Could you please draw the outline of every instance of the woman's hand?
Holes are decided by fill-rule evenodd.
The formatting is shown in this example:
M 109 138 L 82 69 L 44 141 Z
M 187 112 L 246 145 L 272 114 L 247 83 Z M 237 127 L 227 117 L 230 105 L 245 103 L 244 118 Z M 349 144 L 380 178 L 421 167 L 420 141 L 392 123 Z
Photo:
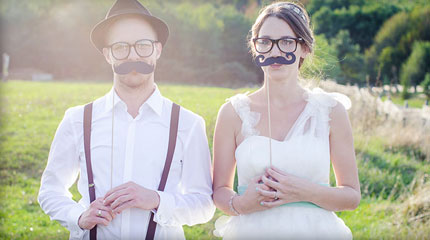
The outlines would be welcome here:
M 284 172 L 272 166 L 266 170 L 266 174 L 262 176 L 262 180 L 265 186 L 271 190 L 267 190 L 262 188 L 259 191 L 260 195 L 264 196 L 267 198 L 276 199 L 273 201 L 267 201 L 263 202 L 263 205 L 270 208 L 279 206 L 288 203 L 302 201 L 307 201 L 311 193 L 313 183 L 302 178 Z
M 258 176 L 254 178 L 249 184 L 244 194 L 240 196 L 234 197 L 232 204 L 235 209 L 241 214 L 247 214 L 268 209 L 270 207 L 261 203 L 273 201 L 275 199 L 271 196 L 266 196 L 262 194 L 262 191 L 266 192 L 270 191 L 270 188 L 264 184 L 261 183 L 263 176 Z

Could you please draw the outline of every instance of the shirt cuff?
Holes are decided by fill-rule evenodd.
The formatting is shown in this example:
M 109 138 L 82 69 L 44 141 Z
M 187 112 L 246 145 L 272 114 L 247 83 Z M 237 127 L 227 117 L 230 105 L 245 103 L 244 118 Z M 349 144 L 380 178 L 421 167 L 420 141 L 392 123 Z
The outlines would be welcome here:
M 73 206 L 70 210 L 68 214 L 68 219 L 67 226 L 68 224 L 68 229 L 70 232 L 70 239 L 82 239 L 84 235 L 87 230 L 79 228 L 78 222 L 79 218 L 86 209 L 85 208 L 85 207 L 78 203 L 77 204 Z
M 158 194 L 160 198 L 160 202 L 157 210 L 152 212 L 154 212 L 154 221 L 161 225 L 171 225 L 170 220 L 173 214 L 173 211 L 175 207 L 175 199 L 173 195 L 165 192 L 160 191 L 156 191 Z

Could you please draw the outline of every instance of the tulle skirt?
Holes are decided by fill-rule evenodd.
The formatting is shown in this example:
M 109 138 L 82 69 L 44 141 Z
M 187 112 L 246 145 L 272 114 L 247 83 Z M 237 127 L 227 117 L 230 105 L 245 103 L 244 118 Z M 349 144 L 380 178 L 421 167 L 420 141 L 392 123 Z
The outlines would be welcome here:
M 311 204 L 290 204 L 246 215 L 227 217 L 229 216 L 223 216 L 216 220 L 215 226 L 214 235 L 226 239 L 352 239 L 352 234 L 350 230 L 344 223 L 342 219 L 338 218 L 334 212 L 328 211 Z

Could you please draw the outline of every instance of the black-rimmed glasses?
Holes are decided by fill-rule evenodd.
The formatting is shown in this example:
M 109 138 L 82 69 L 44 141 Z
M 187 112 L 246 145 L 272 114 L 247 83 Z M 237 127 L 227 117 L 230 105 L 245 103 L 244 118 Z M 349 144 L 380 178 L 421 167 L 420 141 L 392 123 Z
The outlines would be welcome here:
M 115 59 L 120 60 L 122 60 L 127 59 L 130 54 L 131 47 L 133 47 L 138 56 L 143 57 L 147 57 L 151 56 L 154 51 L 154 43 L 158 42 L 158 41 L 146 39 L 140 39 L 142 40 L 137 40 L 134 44 L 130 44 L 126 42 L 117 42 L 112 44 L 108 46 L 111 50 L 112 55 Z
M 301 42 L 305 41 L 301 38 L 286 37 L 278 39 L 262 38 L 254 38 L 253 41 L 255 49 L 257 52 L 262 54 L 270 52 L 275 44 L 277 45 L 280 51 L 284 53 L 288 53 L 295 52 L 297 48 L 297 42 Z

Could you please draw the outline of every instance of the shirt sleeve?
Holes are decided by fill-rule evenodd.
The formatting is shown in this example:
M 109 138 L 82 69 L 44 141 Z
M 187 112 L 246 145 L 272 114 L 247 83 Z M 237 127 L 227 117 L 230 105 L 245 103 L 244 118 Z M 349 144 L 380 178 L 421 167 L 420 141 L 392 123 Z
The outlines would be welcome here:
M 181 193 L 174 193 L 157 191 L 160 197 L 160 204 L 154 216 L 154 221 L 161 225 L 170 226 L 194 225 L 208 222 L 214 216 L 215 208 L 212 198 L 212 174 L 211 159 L 205 129 L 205 125 L 204 120 L 200 117 L 191 129 L 190 135 L 184 146 L 184 150 L 183 169 L 181 183 Z
M 78 225 L 78 220 L 80 216 L 86 209 L 84 206 L 76 202 L 72 199 L 72 195 L 69 189 L 76 180 L 79 172 L 79 155 L 76 136 L 71 119 L 71 112 L 70 108 L 66 113 L 57 130 L 49 152 L 48 162 L 41 179 L 41 185 L 38 197 L 38 201 L 44 212 L 50 216 L 51 220 L 56 220 L 70 231 L 70 239 L 82 239 L 87 230 L 82 230 Z

